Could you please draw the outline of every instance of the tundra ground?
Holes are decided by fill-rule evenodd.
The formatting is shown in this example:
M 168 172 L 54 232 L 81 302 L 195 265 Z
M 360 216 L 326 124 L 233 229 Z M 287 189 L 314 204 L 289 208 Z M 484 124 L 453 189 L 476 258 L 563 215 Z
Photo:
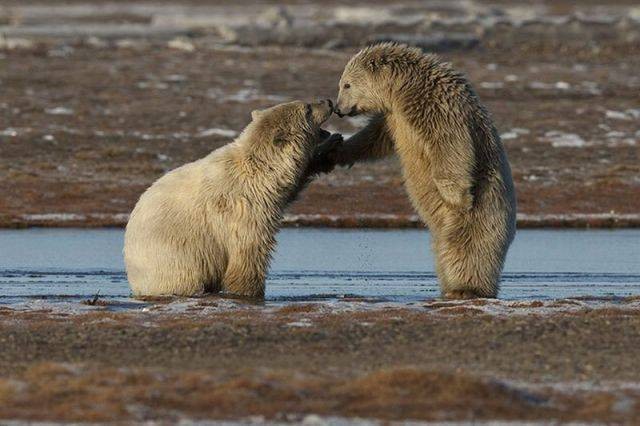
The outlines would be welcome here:
M 190 1 L 179 7 L 164 2 L 49 2 L 45 5 L 31 0 L 0 6 L 0 25 L 4 38 L 0 40 L 0 193 L 0 224 L 4 226 L 52 225 L 69 226 L 123 225 L 141 192 L 166 171 L 201 157 L 230 140 L 249 122 L 251 110 L 291 99 L 335 98 L 341 70 L 351 55 L 368 42 L 385 39 L 411 42 L 437 53 L 464 71 L 493 115 L 511 161 L 518 194 L 519 223 L 523 226 L 627 226 L 640 224 L 639 138 L 640 106 L 639 11 L 635 2 L 617 2 L 615 6 L 602 2 L 519 2 L 382 3 L 372 16 L 364 3 L 289 2 L 284 10 L 267 1 L 253 8 L 241 3 Z M 405 194 L 397 161 L 391 159 L 340 170 L 315 182 L 290 210 L 287 223 L 346 226 L 416 226 L 418 221 Z M 362 125 L 362 121 L 332 119 L 327 127 L 349 135 Z
M 228 301 L 211 298 L 189 303 L 174 302 L 138 313 L 99 311 L 71 315 L 40 311 L 22 312 L 4 308 L 0 312 L 0 419 L 63 421 L 166 421 L 214 419 L 277 421 L 299 421 L 310 415 L 381 420 L 547 420 L 633 424 L 640 421 L 640 371 L 636 365 L 640 354 L 640 317 L 636 298 L 620 300 L 613 305 L 585 308 L 579 300 L 548 302 L 500 302 L 480 301 L 460 303 L 429 301 L 413 308 L 385 307 L 355 310 L 356 301 L 343 308 L 305 302 L 271 309 L 255 306 L 228 308 Z

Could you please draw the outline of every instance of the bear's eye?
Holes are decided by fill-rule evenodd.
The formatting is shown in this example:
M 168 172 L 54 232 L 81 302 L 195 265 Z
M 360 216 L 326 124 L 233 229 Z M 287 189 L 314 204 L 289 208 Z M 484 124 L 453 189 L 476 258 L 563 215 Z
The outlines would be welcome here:
M 345 83 L 343 86 L 344 89 L 349 89 L 351 87 L 349 83 Z

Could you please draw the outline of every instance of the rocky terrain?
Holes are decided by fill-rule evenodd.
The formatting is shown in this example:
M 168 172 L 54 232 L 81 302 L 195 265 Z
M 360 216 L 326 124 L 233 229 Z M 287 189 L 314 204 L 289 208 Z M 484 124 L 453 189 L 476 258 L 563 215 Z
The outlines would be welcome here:
M 384 40 L 407 42 L 435 52 L 465 72 L 494 117 L 511 161 L 518 192 L 520 226 L 637 226 L 640 222 L 640 56 L 640 8 L 636 2 L 566 1 L 515 2 L 485 1 L 375 2 L 325 2 L 299 1 L 273 2 L 189 1 L 185 2 L 109 1 L 2 1 L 0 11 L 0 226 L 122 226 L 141 191 L 166 171 L 202 156 L 232 139 L 248 123 L 251 110 L 291 99 L 336 98 L 338 78 L 347 59 L 366 43 Z M 397 162 L 391 159 L 340 170 L 315 182 L 287 214 L 286 224 L 346 226 L 419 226 L 419 222 L 406 198 Z M 327 127 L 350 135 L 363 125 L 363 120 L 333 118 Z

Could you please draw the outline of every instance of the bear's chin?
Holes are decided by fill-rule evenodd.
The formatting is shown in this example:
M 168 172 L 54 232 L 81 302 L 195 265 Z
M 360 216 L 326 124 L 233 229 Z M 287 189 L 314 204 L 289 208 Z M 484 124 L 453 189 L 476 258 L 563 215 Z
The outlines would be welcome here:
M 339 111 L 334 112 L 341 118 L 345 117 L 354 117 L 363 114 L 363 111 L 358 108 L 357 106 L 353 106 L 347 113 L 337 112 Z

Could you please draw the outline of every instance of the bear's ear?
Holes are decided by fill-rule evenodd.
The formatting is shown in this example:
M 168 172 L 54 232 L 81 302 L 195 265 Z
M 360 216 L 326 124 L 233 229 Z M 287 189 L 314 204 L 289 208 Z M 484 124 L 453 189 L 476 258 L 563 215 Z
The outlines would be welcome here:
M 257 110 L 253 110 L 251 113 L 252 120 L 256 120 L 262 115 L 263 111 L 261 110 L 255 109 Z

